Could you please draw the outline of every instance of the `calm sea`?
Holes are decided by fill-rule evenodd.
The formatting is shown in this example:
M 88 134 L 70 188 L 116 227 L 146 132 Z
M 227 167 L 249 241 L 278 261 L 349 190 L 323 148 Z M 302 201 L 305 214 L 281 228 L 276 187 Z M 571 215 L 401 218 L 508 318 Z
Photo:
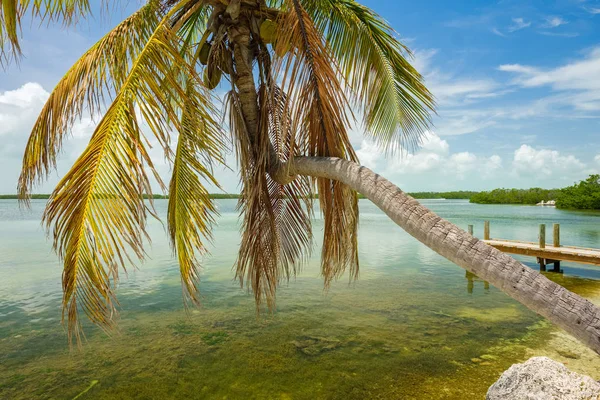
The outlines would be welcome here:
M 204 260 L 201 286 L 202 308 L 184 312 L 177 267 L 162 224 L 151 220 L 149 228 L 153 241 L 147 262 L 123 275 L 117 292 L 120 303 L 119 330 L 110 336 L 86 323 L 86 341 L 81 350 L 70 350 L 61 321 L 61 267 L 39 222 L 45 201 L 33 201 L 31 211 L 20 210 L 16 201 L 0 200 L 0 399 L 83 399 L 453 399 L 482 398 L 490 384 L 512 363 L 523 361 L 533 354 L 561 354 L 575 366 L 588 355 L 572 343 L 568 355 L 556 341 L 557 330 L 518 303 L 429 250 L 401 230 L 367 200 L 360 200 L 360 280 L 351 284 L 344 278 L 325 291 L 319 273 L 319 236 L 323 223 L 315 221 L 315 253 L 300 276 L 279 288 L 276 313 L 256 315 L 253 296 L 233 281 L 233 266 L 239 241 L 239 226 L 235 200 L 218 201 L 220 211 L 210 255 Z M 473 223 L 476 236 L 482 236 L 483 220 L 491 220 L 491 237 L 536 241 L 539 223 L 560 223 L 563 244 L 600 248 L 600 213 L 569 212 L 543 207 L 474 205 L 464 201 L 424 200 L 424 204 L 464 229 Z M 564 275 L 548 274 L 550 278 L 595 301 L 600 297 L 600 268 L 563 263 Z M 166 216 L 166 201 L 155 201 L 160 215 Z M 535 268 L 533 258 L 519 259 Z M 600 371 L 599 360 L 592 367 Z

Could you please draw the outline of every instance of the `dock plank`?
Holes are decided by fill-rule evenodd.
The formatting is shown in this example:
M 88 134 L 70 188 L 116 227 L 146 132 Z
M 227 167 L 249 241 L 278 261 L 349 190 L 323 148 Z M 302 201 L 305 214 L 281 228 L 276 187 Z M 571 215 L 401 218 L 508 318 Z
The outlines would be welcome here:
M 568 261 L 594 265 L 600 266 L 600 249 L 594 249 L 570 246 L 563 246 L 557 247 L 547 244 L 544 248 L 540 248 L 538 243 L 509 240 L 491 239 L 482 241 L 499 250 L 508 253 L 536 257 L 553 260 Z

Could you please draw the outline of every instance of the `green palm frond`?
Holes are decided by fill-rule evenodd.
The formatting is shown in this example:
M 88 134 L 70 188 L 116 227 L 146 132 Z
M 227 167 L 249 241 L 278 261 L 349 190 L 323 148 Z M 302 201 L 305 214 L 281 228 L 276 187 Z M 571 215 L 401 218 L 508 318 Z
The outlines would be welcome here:
M 211 240 L 211 227 L 214 220 L 212 215 L 217 212 L 215 205 L 203 183 L 203 180 L 219 186 L 210 168 L 213 162 L 224 163 L 222 152 L 224 145 L 221 130 L 213 118 L 214 111 L 203 91 L 193 79 L 189 79 L 187 83 L 186 98 L 181 119 L 181 128 L 174 160 L 172 177 L 169 188 L 168 227 L 173 248 L 178 258 L 185 300 L 197 304 L 199 303 L 198 290 L 200 264 L 198 257 L 207 252 L 203 239 Z
M 42 21 L 57 21 L 61 22 L 65 25 L 70 25 L 80 17 L 90 12 L 89 0 L 2 0 L 0 12 L 0 65 L 5 65 L 13 59 L 18 59 L 21 53 L 19 38 L 21 23 L 21 19 L 29 10 L 32 16 Z
M 393 150 L 401 146 L 412 149 L 418 144 L 422 134 L 430 125 L 430 112 L 434 110 L 434 102 L 433 97 L 424 84 L 422 77 L 410 63 L 411 51 L 397 39 L 394 31 L 382 18 L 370 9 L 352 0 L 302 0 L 319 29 L 325 36 L 345 78 L 363 111 L 365 127 L 379 145 L 388 150 Z
M 186 71 L 185 62 L 179 53 L 176 40 L 169 28 L 167 15 L 161 22 L 135 60 L 114 101 L 98 125 L 86 150 L 58 185 L 49 200 L 43 219 L 49 228 L 53 228 L 54 246 L 64 263 L 63 284 L 63 304 L 69 335 L 79 338 L 80 327 L 78 313 L 80 307 L 92 321 L 105 328 L 111 328 L 115 312 L 113 287 L 118 279 L 118 269 L 144 257 L 143 243 L 148 206 L 143 199 L 144 194 L 152 194 L 144 166 L 148 168 L 158 176 L 146 151 L 146 139 L 141 131 L 136 111 L 143 117 L 151 132 L 164 143 L 170 126 L 183 133 L 179 116 L 186 101 L 186 91 L 179 83 L 180 74 Z M 173 107 L 171 99 L 181 99 L 179 110 Z M 173 65 L 182 65 L 182 70 L 174 70 Z
M 70 131 L 74 123 L 85 112 L 98 113 L 103 103 L 104 97 L 119 91 L 128 74 L 132 64 L 144 47 L 160 22 L 160 1 L 153 0 L 122 22 L 100 40 L 75 63 L 54 89 L 39 115 L 33 128 L 24 153 L 22 172 L 19 180 L 18 189 L 21 199 L 27 199 L 33 186 L 46 178 L 56 165 L 56 159 L 61 149 L 63 141 Z
M 324 156 L 337 157 L 356 161 L 356 157 L 348 136 L 349 119 L 347 115 L 349 107 L 342 85 L 338 79 L 339 73 L 326 43 L 299 0 L 288 0 L 287 5 L 289 11 L 281 17 L 279 38 L 276 46 L 285 46 L 289 43 L 292 49 L 284 58 L 275 61 L 276 68 L 283 77 L 283 88 L 289 94 L 292 119 L 292 130 L 296 135 L 297 145 L 305 156 Z M 324 219 L 324 238 L 322 250 L 322 271 L 327 285 L 345 271 L 349 269 L 351 279 L 357 278 L 359 269 L 357 245 L 358 205 L 356 193 L 343 184 L 326 179 L 318 178 L 317 183 L 320 204 Z M 276 54 L 285 53 L 280 49 L 276 49 Z
M 172 23 L 173 30 L 182 38 L 183 48 L 198 44 L 202 35 L 206 30 L 208 19 L 208 10 L 206 6 L 206 2 L 201 0 L 202 1 L 190 2 L 177 13 L 174 15 Z

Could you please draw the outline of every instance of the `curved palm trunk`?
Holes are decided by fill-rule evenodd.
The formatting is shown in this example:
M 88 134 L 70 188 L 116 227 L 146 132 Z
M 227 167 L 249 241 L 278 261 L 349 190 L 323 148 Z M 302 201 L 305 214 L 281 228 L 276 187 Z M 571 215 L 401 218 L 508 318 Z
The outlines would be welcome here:
M 414 237 L 439 254 L 492 284 L 533 311 L 545 317 L 600 354 L 600 309 L 589 301 L 573 293 L 511 257 L 473 237 L 450 222 L 445 220 L 402 191 L 392 183 L 369 169 L 349 161 L 336 158 L 296 157 L 290 169 L 291 173 L 338 180 L 364 195 L 382 210 L 398 225 Z
M 340 181 L 368 198 L 390 217 L 396 223 L 414 237 L 444 257 L 492 284 L 533 311 L 545 317 L 600 354 L 600 309 L 587 300 L 569 291 L 507 255 L 473 237 L 450 222 L 443 219 L 400 190 L 397 186 L 367 168 L 353 162 L 336 158 L 314 157 L 296 157 L 292 163 L 282 163 L 271 148 L 267 173 L 278 183 L 285 184 L 294 179 L 294 175 L 303 175 Z M 236 63 L 236 73 L 233 81 L 238 90 L 242 110 L 250 142 L 257 139 L 258 104 L 252 64 L 253 54 L 251 46 L 248 27 L 242 24 L 229 33 L 235 43 L 234 56 Z

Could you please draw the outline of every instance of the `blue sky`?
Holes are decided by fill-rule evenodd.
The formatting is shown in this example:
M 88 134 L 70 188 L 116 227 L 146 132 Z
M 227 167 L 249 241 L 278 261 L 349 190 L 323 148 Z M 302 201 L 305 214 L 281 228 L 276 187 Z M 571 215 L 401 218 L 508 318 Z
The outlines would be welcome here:
M 561 187 L 600 171 L 600 1 L 565 0 L 543 1 L 371 1 L 363 2 L 385 17 L 414 52 L 414 64 L 424 76 L 438 103 L 438 115 L 420 150 L 386 159 L 372 143 L 362 137 L 359 125 L 353 129 L 352 138 L 362 162 L 409 191 L 466 189 L 479 190 L 501 187 Z M 14 193 L 22 154 L 29 131 L 48 94 L 69 66 L 107 30 L 140 4 L 131 1 L 126 9 L 116 11 L 110 18 L 98 18 L 68 31 L 55 27 L 24 26 L 24 57 L 19 67 L 11 66 L 0 78 L 0 193 Z M 58 170 L 37 192 L 48 192 L 81 152 L 93 130 L 93 121 L 85 117 L 75 128 L 73 137 L 66 145 Z M 218 171 L 226 191 L 237 192 L 237 178 L 234 171 Z M 160 170 L 168 177 L 169 166 L 162 161 Z M 162 160 L 161 152 L 156 149 L 155 156 Z

